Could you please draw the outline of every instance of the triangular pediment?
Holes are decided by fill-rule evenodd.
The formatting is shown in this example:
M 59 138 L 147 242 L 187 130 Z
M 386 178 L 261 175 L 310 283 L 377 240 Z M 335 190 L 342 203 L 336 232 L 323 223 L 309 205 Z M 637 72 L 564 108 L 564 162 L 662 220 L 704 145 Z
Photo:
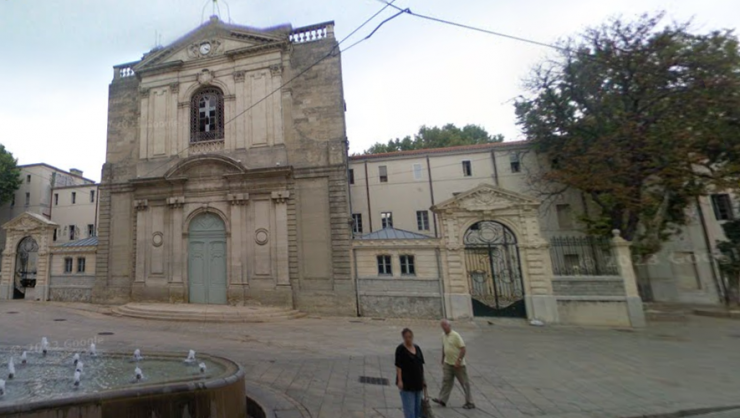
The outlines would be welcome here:
M 482 211 L 499 210 L 514 207 L 536 207 L 540 205 L 540 201 L 531 197 L 512 191 L 488 184 L 481 184 L 474 188 L 458 194 L 453 197 L 434 206 L 432 210 L 437 211 L 441 211 L 453 209 L 460 209 L 472 211 Z
M 46 227 L 56 228 L 59 225 L 41 215 L 29 212 L 24 212 L 3 225 L 2 226 L 6 231 L 11 230 L 22 230 L 26 231 Z
M 231 55 L 262 50 L 266 48 L 278 48 L 287 43 L 291 28 L 287 25 L 266 29 L 262 29 L 225 23 L 213 17 L 210 20 L 177 40 L 166 46 L 154 49 L 145 55 L 139 63 L 134 66 L 134 71 L 138 73 L 193 61 L 205 60 L 225 55 Z

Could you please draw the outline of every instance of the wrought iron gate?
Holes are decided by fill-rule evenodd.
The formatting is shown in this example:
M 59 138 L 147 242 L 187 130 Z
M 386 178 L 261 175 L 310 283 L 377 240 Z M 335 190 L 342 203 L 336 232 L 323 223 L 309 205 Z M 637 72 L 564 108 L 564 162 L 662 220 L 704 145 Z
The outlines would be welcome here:
M 23 299 L 27 288 L 32 288 L 36 287 L 38 243 L 30 236 L 22 239 L 17 247 L 16 260 L 14 279 L 14 290 L 13 299 Z
M 490 221 L 481 221 L 471 226 L 464 235 L 467 274 L 473 303 L 473 312 L 475 316 L 526 317 L 526 311 L 524 301 L 524 290 L 516 238 L 512 231 L 501 223 Z

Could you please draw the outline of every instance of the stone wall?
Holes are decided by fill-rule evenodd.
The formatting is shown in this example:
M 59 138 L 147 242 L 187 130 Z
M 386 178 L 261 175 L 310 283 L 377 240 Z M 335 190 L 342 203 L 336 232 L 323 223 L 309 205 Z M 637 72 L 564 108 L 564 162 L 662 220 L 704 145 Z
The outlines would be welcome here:
M 553 285 L 553 293 L 557 296 L 569 295 L 574 296 L 625 296 L 625 290 L 623 280 L 620 276 L 555 276 L 552 281 Z

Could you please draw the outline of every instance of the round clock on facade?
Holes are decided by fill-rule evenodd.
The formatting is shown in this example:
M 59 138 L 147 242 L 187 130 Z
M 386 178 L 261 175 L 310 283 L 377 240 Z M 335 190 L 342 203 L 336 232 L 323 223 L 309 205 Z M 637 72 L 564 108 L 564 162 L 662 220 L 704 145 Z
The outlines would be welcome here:
M 201 44 L 199 50 L 202 55 L 206 55 L 210 53 L 211 49 L 211 45 L 209 42 L 205 42 Z

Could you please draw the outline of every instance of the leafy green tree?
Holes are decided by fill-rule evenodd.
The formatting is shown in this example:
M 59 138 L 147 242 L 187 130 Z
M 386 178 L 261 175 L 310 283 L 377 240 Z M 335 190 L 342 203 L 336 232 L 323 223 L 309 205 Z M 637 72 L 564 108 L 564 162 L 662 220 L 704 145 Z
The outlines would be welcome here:
M 722 226 L 727 240 L 717 242 L 717 247 L 720 252 L 719 264 L 720 270 L 726 279 L 727 286 L 725 301 L 729 304 L 740 304 L 740 220 L 726 221 Z
M 6 150 L 4 146 L 0 143 L 0 204 L 4 204 L 11 200 L 14 193 L 20 186 L 22 182 L 20 169 L 17 165 L 17 160 L 13 157 L 12 153 Z
M 613 229 L 622 230 L 622 236 L 633 242 L 633 251 L 644 258 L 658 251 L 665 240 L 687 221 L 686 209 L 695 197 L 706 194 L 710 187 L 723 188 L 737 186 L 740 148 L 740 57 L 737 38 L 729 31 L 714 31 L 704 34 L 692 33 L 689 23 L 672 23 L 662 26 L 663 14 L 644 15 L 632 22 L 614 19 L 599 27 L 588 29 L 580 36 L 563 42 L 556 56 L 535 68 L 527 83 L 529 93 L 515 102 L 518 122 L 538 153 L 553 168 L 540 175 L 543 193 L 558 193 L 568 188 L 579 189 L 601 210 L 584 220 L 592 233 L 607 235 Z
M 453 124 L 447 124 L 441 127 L 432 127 L 422 126 L 414 137 L 407 136 L 402 139 L 397 138 L 389 140 L 387 143 L 377 143 L 370 147 L 364 154 L 375 154 L 400 151 L 435 148 L 440 148 L 463 145 L 468 145 L 501 142 L 505 139 L 501 134 L 491 135 L 483 128 L 477 125 L 468 124 L 463 127 L 459 128 Z

